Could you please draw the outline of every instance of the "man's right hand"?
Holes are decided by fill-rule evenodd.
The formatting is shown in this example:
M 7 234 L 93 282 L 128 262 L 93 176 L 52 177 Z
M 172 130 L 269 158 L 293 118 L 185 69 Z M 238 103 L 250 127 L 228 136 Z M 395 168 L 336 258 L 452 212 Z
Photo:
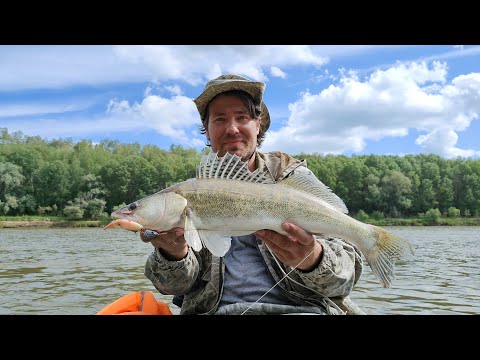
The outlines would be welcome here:
M 177 261 L 182 259 L 186 257 L 188 252 L 188 245 L 184 237 L 184 229 L 177 227 L 165 232 L 161 232 L 156 236 L 150 236 L 151 232 L 146 234 L 149 230 L 144 230 L 140 231 L 140 236 L 143 242 L 150 242 L 154 247 L 158 248 L 164 257 L 168 260 L 173 261 Z

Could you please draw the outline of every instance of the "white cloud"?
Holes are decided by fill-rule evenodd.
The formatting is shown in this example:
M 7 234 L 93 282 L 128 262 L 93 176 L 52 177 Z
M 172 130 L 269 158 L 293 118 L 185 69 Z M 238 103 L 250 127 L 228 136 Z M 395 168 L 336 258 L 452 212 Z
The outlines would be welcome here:
M 416 144 L 420 145 L 428 153 L 434 153 L 447 158 L 458 157 L 465 157 L 480 156 L 480 151 L 470 150 L 465 150 L 455 147 L 458 140 L 458 136 L 455 131 L 448 129 L 439 129 L 431 132 L 426 135 L 419 136 L 416 140 Z
M 406 64 L 409 63 L 419 63 L 423 62 L 428 63 L 435 61 L 445 60 L 459 58 L 463 58 L 471 56 L 478 56 L 480 53 L 480 46 L 470 46 L 467 48 L 456 46 L 454 46 L 454 50 L 449 51 L 441 53 L 436 53 L 432 55 L 426 56 L 421 56 L 414 59 L 410 59 L 409 61 L 401 61 Z M 358 70 L 359 72 L 365 74 L 377 70 L 384 70 L 395 66 L 400 62 L 398 61 L 394 64 L 390 63 L 386 64 L 377 64 L 371 67 Z M 420 49 L 424 46 L 422 45 L 410 45 L 408 46 L 401 46 L 403 47 L 407 47 L 413 50 Z M 353 53 L 347 53 L 347 55 L 352 56 L 355 54 Z M 389 46 L 381 46 L 381 48 L 388 48 Z M 392 47 L 400 47 L 398 46 L 390 46 Z
M 398 50 L 402 48 L 413 47 L 410 45 L 316 45 L 311 47 L 312 52 L 317 56 L 332 58 L 353 57 L 370 52 L 375 52 L 381 50 Z
M 22 131 L 25 135 L 34 136 L 39 136 L 46 139 L 67 138 L 74 136 L 78 137 L 86 137 L 98 134 L 103 134 L 106 139 L 112 131 L 134 131 L 138 130 L 135 125 L 137 124 L 136 120 L 126 117 L 116 117 L 111 115 L 101 118 L 94 119 L 82 117 L 66 118 L 44 118 L 32 120 L 28 120 L 6 121 L 3 125 L 8 128 L 9 132 Z
M 193 101 L 187 97 L 178 95 L 171 98 L 165 98 L 155 95 L 147 95 L 141 103 L 130 104 L 127 100 L 112 99 L 108 104 L 104 116 L 95 119 L 85 118 L 54 119 L 48 118 L 32 120 L 8 121 L 1 125 L 8 128 L 10 132 L 20 130 L 28 135 L 33 130 L 33 134 L 50 139 L 61 137 L 66 138 L 74 134 L 78 136 L 87 136 L 101 133 L 107 138 L 111 132 L 138 132 L 153 131 L 170 138 L 175 142 L 190 147 L 200 147 L 206 143 L 203 135 L 197 136 L 191 132 L 192 127 L 200 125 L 198 113 Z
M 170 138 L 174 141 L 191 147 L 202 146 L 205 142 L 203 136 L 200 138 L 191 136 L 191 128 L 200 124 L 198 112 L 192 99 L 179 95 L 174 96 L 171 98 L 165 98 L 155 95 L 149 95 L 144 98 L 142 102 L 131 105 L 126 101 L 111 100 L 107 109 L 107 114 L 110 116 L 105 121 L 120 122 L 125 126 L 125 119 L 129 119 L 127 128 L 115 128 L 119 131 L 125 131 L 140 128 L 144 131 L 149 129 L 153 130 L 162 135 Z
M 337 85 L 331 85 L 318 93 L 305 92 L 296 102 L 289 104 L 290 115 L 286 126 L 276 131 L 270 130 L 262 147 L 266 150 L 281 149 L 296 153 L 300 151 L 338 154 L 350 151 L 358 152 L 363 150 L 368 140 L 377 140 L 388 137 L 407 135 L 410 128 L 429 133 L 416 142 L 427 150 L 433 149 L 446 156 L 457 156 L 457 154 L 479 154 L 473 150 L 463 150 L 455 147 L 456 141 L 456 132 L 465 130 L 480 112 L 480 73 L 457 76 L 450 84 L 446 84 L 447 68 L 446 63 L 434 62 L 429 66 L 423 62 L 419 63 L 399 64 L 386 70 L 377 70 L 362 81 L 356 72 L 345 70 Z M 443 151 L 444 141 L 449 138 L 448 148 Z
M 136 104 L 132 109 L 147 123 L 149 127 L 155 130 L 161 134 L 167 136 L 184 144 L 192 143 L 200 139 L 191 139 L 187 134 L 187 129 L 200 123 L 198 112 L 191 98 L 183 96 L 178 96 L 168 99 L 157 96 L 149 96 L 143 100 L 142 104 Z
M 286 73 L 284 72 L 279 68 L 275 66 L 272 66 L 270 69 L 271 75 L 275 77 L 279 77 L 285 79 L 286 77 Z
M 123 61 L 114 54 L 111 46 L 40 46 L 0 46 L 0 91 L 11 91 L 27 89 L 40 89 L 63 88 L 78 85 L 92 85 L 122 82 L 141 82 L 150 80 L 152 76 L 146 67 L 141 64 L 131 64 Z
M 79 85 L 92 85 L 127 82 L 134 83 L 142 82 L 183 81 L 194 86 L 204 83 L 208 80 L 223 73 L 239 73 L 257 80 L 267 81 L 268 77 L 265 73 L 273 66 L 278 68 L 301 65 L 321 66 L 327 62 L 327 56 L 316 54 L 311 46 L 300 45 L 172 45 L 144 46 L 140 45 L 118 46 L 72 46 L 0 46 L 0 91 L 42 88 L 61 88 Z
M 165 89 L 172 93 L 176 95 L 182 95 L 183 93 L 182 89 L 177 85 L 173 85 L 171 86 L 165 86 Z
M 75 103 L 53 104 L 31 103 L 1 104 L 0 108 L 0 118 L 5 117 L 37 116 L 47 114 L 56 114 L 77 111 L 82 110 L 87 108 L 92 104 L 88 102 L 73 102 Z
M 314 54 L 311 46 L 297 45 L 213 45 L 209 46 L 201 45 L 177 45 L 175 46 L 115 46 L 114 51 L 122 59 L 131 63 L 141 63 L 150 68 L 158 80 L 182 80 L 194 86 L 205 82 L 210 79 L 223 73 L 239 73 L 256 80 L 267 81 L 268 77 L 264 74 L 264 69 L 269 69 L 273 66 L 280 70 L 278 66 L 311 65 L 321 66 L 326 63 L 327 57 Z
M 470 46 L 466 49 L 464 45 L 460 45 L 458 46 L 454 46 L 455 50 L 446 52 L 445 53 L 437 54 L 430 56 L 425 56 L 418 59 L 415 61 L 423 61 L 427 62 L 435 60 L 443 60 L 473 56 L 478 56 L 480 53 L 480 46 L 476 45 L 477 46 Z

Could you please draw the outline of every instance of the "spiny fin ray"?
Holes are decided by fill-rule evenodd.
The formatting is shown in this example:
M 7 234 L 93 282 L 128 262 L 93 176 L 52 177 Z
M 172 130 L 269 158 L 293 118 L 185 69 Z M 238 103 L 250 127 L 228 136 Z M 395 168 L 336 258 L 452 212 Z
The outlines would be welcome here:
M 329 187 L 324 184 L 309 170 L 305 168 L 297 168 L 286 178 L 281 181 L 282 184 L 287 185 L 298 190 L 300 190 L 323 200 L 337 210 L 345 214 L 348 214 L 348 209 L 341 198 L 336 195 Z
M 267 170 L 260 172 L 259 168 L 253 172 L 249 171 L 247 162 L 242 161 L 240 157 L 234 154 L 227 153 L 222 157 L 218 157 L 216 153 L 210 152 L 209 154 L 203 155 L 200 163 L 196 169 L 196 179 L 209 179 L 214 178 L 218 179 L 243 181 L 255 183 L 270 184 L 276 183 L 271 178 Z

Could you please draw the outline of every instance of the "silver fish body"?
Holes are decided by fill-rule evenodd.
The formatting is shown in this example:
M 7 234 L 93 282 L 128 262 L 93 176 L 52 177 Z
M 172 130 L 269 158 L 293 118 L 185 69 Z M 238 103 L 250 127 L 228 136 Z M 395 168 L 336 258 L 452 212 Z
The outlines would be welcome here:
M 210 179 L 197 179 L 177 184 L 173 191 L 187 200 L 187 209 L 197 229 L 213 230 L 226 232 L 233 231 L 249 234 L 262 229 L 270 229 L 282 234 L 287 234 L 281 226 L 283 222 L 289 221 L 312 233 L 319 234 L 327 234 L 350 240 L 364 238 L 369 229 L 368 225 L 360 222 L 338 211 L 320 199 L 281 183 L 273 184 L 250 183 L 236 180 Z
M 317 179 L 293 176 L 275 184 L 269 177 L 258 172 L 250 173 L 237 156 L 228 154 L 220 159 L 213 154 L 204 159 L 197 170 L 197 178 L 181 182 L 129 205 L 112 213 L 113 218 L 126 219 L 137 222 L 146 228 L 164 232 L 176 226 L 184 228 L 186 241 L 198 252 L 205 245 L 215 256 L 223 256 L 229 249 L 232 236 L 246 235 L 262 229 L 267 229 L 286 234 L 281 225 L 286 221 L 293 223 L 313 234 L 342 238 L 357 246 L 364 255 L 374 273 L 385 287 L 389 287 L 394 276 L 394 260 L 413 254 L 413 248 L 408 242 L 381 228 L 358 221 L 346 214 L 347 210 L 342 201 Z

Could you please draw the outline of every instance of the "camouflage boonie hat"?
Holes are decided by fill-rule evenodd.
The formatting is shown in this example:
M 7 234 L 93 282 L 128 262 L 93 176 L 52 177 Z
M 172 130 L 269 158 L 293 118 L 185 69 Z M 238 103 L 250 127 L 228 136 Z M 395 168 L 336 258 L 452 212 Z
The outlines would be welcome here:
M 265 85 L 263 82 L 256 82 L 242 76 L 231 74 L 222 75 L 215 79 L 208 81 L 202 93 L 197 98 L 193 100 L 195 103 L 202 119 L 203 119 L 208 103 L 217 95 L 223 92 L 231 90 L 240 90 L 245 92 L 252 96 L 255 105 L 261 104 L 262 117 L 261 126 L 263 131 L 266 132 L 270 125 L 270 119 L 269 112 L 263 100 L 262 101 Z

